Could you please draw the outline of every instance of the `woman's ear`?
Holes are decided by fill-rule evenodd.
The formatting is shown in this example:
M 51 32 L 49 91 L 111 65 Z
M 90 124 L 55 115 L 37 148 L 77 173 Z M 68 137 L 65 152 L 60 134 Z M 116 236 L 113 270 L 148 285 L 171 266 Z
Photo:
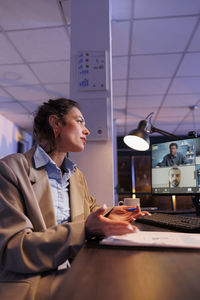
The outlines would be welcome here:
M 52 128 L 53 128 L 58 125 L 58 121 L 59 121 L 57 116 L 55 115 L 50 115 L 48 121 L 49 119 L 49 123 Z
M 50 115 L 49 118 L 49 125 L 51 126 L 54 133 L 55 138 L 57 138 L 60 132 L 60 123 L 58 117 L 55 115 Z

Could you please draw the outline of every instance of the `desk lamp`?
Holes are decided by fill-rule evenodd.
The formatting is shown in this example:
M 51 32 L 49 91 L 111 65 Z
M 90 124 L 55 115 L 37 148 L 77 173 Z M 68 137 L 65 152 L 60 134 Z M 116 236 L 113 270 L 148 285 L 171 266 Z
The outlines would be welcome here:
M 150 143 L 149 134 L 152 133 L 156 132 L 174 139 L 178 139 L 180 138 L 173 134 L 155 127 L 151 124 L 151 118 L 153 114 L 153 112 L 147 116 L 145 120 L 141 120 L 139 123 L 137 128 L 132 130 L 129 134 L 124 137 L 124 143 L 129 147 L 135 150 L 141 151 L 145 151 L 149 149 Z

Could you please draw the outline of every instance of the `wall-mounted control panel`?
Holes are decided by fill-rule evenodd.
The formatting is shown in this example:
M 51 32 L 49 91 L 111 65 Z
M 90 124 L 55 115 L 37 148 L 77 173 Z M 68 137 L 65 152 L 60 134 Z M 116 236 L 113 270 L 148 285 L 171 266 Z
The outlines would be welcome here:
M 79 51 L 77 56 L 77 60 L 78 90 L 81 91 L 106 91 L 107 89 L 107 73 L 106 69 L 107 63 L 107 58 L 106 51 Z

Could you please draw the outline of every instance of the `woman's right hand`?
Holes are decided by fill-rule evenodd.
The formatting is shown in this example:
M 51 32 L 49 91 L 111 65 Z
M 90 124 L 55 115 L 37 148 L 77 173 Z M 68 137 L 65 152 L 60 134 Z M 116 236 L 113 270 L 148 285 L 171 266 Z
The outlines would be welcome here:
M 120 235 L 128 233 L 132 233 L 136 231 L 137 231 L 137 227 L 130 224 L 129 222 L 125 221 L 112 220 L 104 216 L 104 214 L 106 211 L 106 205 L 103 205 L 103 206 L 99 208 L 95 211 L 90 214 L 87 219 L 85 224 L 86 230 L 86 234 L 90 236 L 101 235 L 107 236 L 116 235 Z

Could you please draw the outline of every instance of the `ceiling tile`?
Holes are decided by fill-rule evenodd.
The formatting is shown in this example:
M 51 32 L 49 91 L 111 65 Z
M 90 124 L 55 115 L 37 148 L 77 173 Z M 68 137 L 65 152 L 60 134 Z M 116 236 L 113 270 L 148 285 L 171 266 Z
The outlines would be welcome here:
M 1 33 L 0 34 L 0 54 L 1 52 L 0 59 L 0 64 L 6 64 L 17 63 L 21 63 L 23 62 L 19 55 L 13 47 L 5 36 Z
M 194 113 L 194 117 L 196 117 L 197 119 L 195 120 L 200 122 L 200 106 L 199 106 L 193 111 Z M 192 110 L 190 114 L 192 117 Z
M 171 77 L 174 73 L 180 59 L 181 55 L 179 54 L 169 54 L 167 55 L 148 55 L 136 56 L 132 56 L 130 62 L 130 76 L 131 78 L 154 77 Z
M 70 55 L 70 46 L 66 31 L 64 28 L 48 28 L 44 29 L 40 29 L 21 31 L 9 32 L 8 34 L 11 40 L 17 48 L 22 55 L 26 61 L 32 62 L 39 61 L 57 60 L 64 59 L 69 59 Z
M 125 118 L 123 117 L 124 118 L 119 119 L 121 118 L 116 118 L 114 119 L 115 121 L 116 126 L 117 124 L 117 129 L 118 127 L 121 128 L 122 132 L 124 131 L 125 122 Z
M 6 91 L 4 91 L 1 87 L 0 90 L 0 100 L 1 104 L 3 102 L 8 102 L 13 101 L 10 95 L 8 95 Z
M 121 109 L 114 109 L 113 116 L 114 119 L 117 120 L 123 120 L 124 123 L 125 120 L 125 113 L 124 115 L 125 110 L 123 109 L 119 110 Z
M 26 65 L 22 64 L 18 65 L 0 65 L 0 84 L 3 86 L 13 86 L 31 84 L 37 84 L 39 83 L 35 76 L 34 75 Z
M 200 27 L 199 25 L 196 31 L 192 40 L 188 49 L 188 51 L 200 51 Z
M 6 115 L 4 114 L 8 113 L 19 114 L 24 113 L 22 114 L 27 114 L 27 111 L 17 102 L 16 102 L 12 101 L 14 102 L 2 103 L 0 101 L 0 114 Z
M 32 101 L 35 100 L 44 100 L 48 98 L 48 94 L 45 92 L 44 88 L 39 85 L 27 85 L 25 86 L 7 87 L 5 88 L 15 99 L 20 100 Z
M 179 118 L 181 120 L 188 112 L 188 107 L 180 107 L 177 109 L 172 108 L 174 107 L 162 107 L 159 112 L 157 117 L 158 121 L 159 119 L 163 120 L 162 119 L 167 121 L 168 119 L 169 123 L 174 117 L 174 121 L 177 117 L 177 122 Z
M 139 96 L 129 96 L 128 99 L 128 109 L 130 108 L 134 108 L 151 107 L 159 107 L 161 103 L 163 96 L 141 96 L 137 95 Z
M 117 109 L 125 109 L 126 101 L 126 97 L 114 97 L 113 100 L 113 107 Z
M 139 20 L 134 22 L 133 27 L 132 50 L 132 54 L 140 54 L 161 53 L 178 52 L 183 51 L 186 45 L 191 34 L 195 24 L 197 20 L 197 17 L 190 17 L 186 18 L 171 18 L 165 19 L 143 20 Z
M 129 83 L 129 90 L 128 92 L 130 96 L 135 95 L 161 95 L 165 93 L 169 84 L 170 79 L 136 79 L 134 80 L 130 80 Z
M 125 19 L 130 19 L 131 17 L 131 13 L 132 3 L 131 5 L 132 0 L 122 0 L 124 1 L 118 0 L 112 0 L 111 3 L 111 18 L 116 20 Z
M 128 133 L 134 129 L 136 129 L 138 125 L 138 121 L 134 122 L 131 123 L 127 122 L 126 125 L 124 135 L 128 134 Z
M 130 22 L 126 21 L 127 22 L 113 22 L 112 25 L 112 54 L 113 56 L 118 55 L 128 55 L 129 43 L 130 26 Z
M 188 77 L 184 78 L 175 78 L 169 91 L 169 94 L 173 94 L 177 93 L 178 94 L 183 93 L 185 94 L 200 93 L 200 78 L 195 78 L 197 77 L 191 78 Z
M 178 71 L 177 76 L 200 76 L 200 53 L 188 53 L 190 54 L 186 54 L 184 58 Z
M 33 115 L 30 113 L 17 113 L 17 114 L 12 112 L 4 114 L 5 117 L 12 122 L 16 124 L 20 127 L 25 130 L 31 134 L 33 134 L 32 133 Z
M 173 123 L 170 119 L 170 123 L 169 120 L 165 121 L 164 120 L 162 121 L 158 121 L 152 124 L 155 126 L 155 127 L 168 132 L 171 133 L 177 134 L 177 135 L 181 132 L 182 132 L 181 128 L 175 132 L 174 131 L 177 125 L 177 121 L 175 120 Z M 163 136 L 161 135 L 156 133 L 152 134 L 155 136 L 156 135 Z
M 128 62 L 128 58 L 127 56 L 125 57 L 113 57 L 112 62 L 112 78 L 115 79 L 126 79 L 127 77 Z
M 178 109 L 180 107 L 189 107 L 191 105 L 195 105 L 200 99 L 200 94 L 194 94 L 192 95 L 167 95 L 167 97 L 165 99 L 163 106 L 166 107 L 170 106 L 172 110 L 173 109 L 176 107 Z
M 114 98 L 116 96 L 125 96 L 126 94 L 126 88 L 127 84 L 126 80 L 114 80 L 113 83 L 113 94 Z
M 188 14 L 195 14 L 199 13 L 200 9 L 200 4 L 199 0 L 166 0 L 135 0 L 134 12 L 134 16 L 137 18 L 153 17 L 168 16 L 178 16 Z
M 124 128 L 123 124 L 119 124 L 119 126 L 117 122 L 116 125 L 117 136 L 124 136 L 125 134 L 125 126 Z
M 20 102 L 27 110 L 28 111 L 31 113 L 34 113 L 37 109 L 40 106 L 38 105 L 42 105 L 44 101 L 45 100 L 38 100 L 36 101 L 20 101 Z M 29 119 L 32 121 L 32 118 Z M 49 99 L 44 99 L 47 100 Z
M 31 28 L 49 26 L 57 26 L 63 24 L 62 18 L 58 8 L 58 4 L 57 1 L 36 0 L 32 1 L 22 0 L 15 1 L 11 0 L 7 0 L 5 1 L 1 1 L 0 18 L 0 23 L 2 27 L 6 30 L 17 29 Z
M 31 67 L 42 83 L 60 83 L 69 82 L 69 70 L 70 66 L 69 61 L 63 61 L 61 62 L 52 62 L 38 63 L 30 64 Z
M 199 125 L 196 130 L 195 129 L 194 125 L 191 119 L 191 117 L 188 117 L 184 122 L 179 125 L 181 126 L 178 126 L 178 129 L 176 125 L 175 127 L 176 130 L 173 132 L 177 135 L 179 134 L 185 136 L 185 135 L 187 136 L 190 131 L 195 131 L 197 131 L 198 134 L 198 128 L 200 127 L 200 124 L 196 124 Z
M 50 98 L 55 98 L 53 99 L 60 97 L 64 97 L 69 98 L 70 94 L 69 87 L 69 83 L 65 83 L 63 84 L 57 84 L 45 85 L 45 87 Z
M 132 122 L 137 121 L 137 122 L 144 119 L 145 118 L 151 113 L 154 112 L 156 113 L 157 109 L 157 107 L 149 106 L 150 107 L 141 108 L 137 108 L 137 110 L 136 110 L 133 108 L 129 108 L 127 112 L 127 120 L 132 121 Z

